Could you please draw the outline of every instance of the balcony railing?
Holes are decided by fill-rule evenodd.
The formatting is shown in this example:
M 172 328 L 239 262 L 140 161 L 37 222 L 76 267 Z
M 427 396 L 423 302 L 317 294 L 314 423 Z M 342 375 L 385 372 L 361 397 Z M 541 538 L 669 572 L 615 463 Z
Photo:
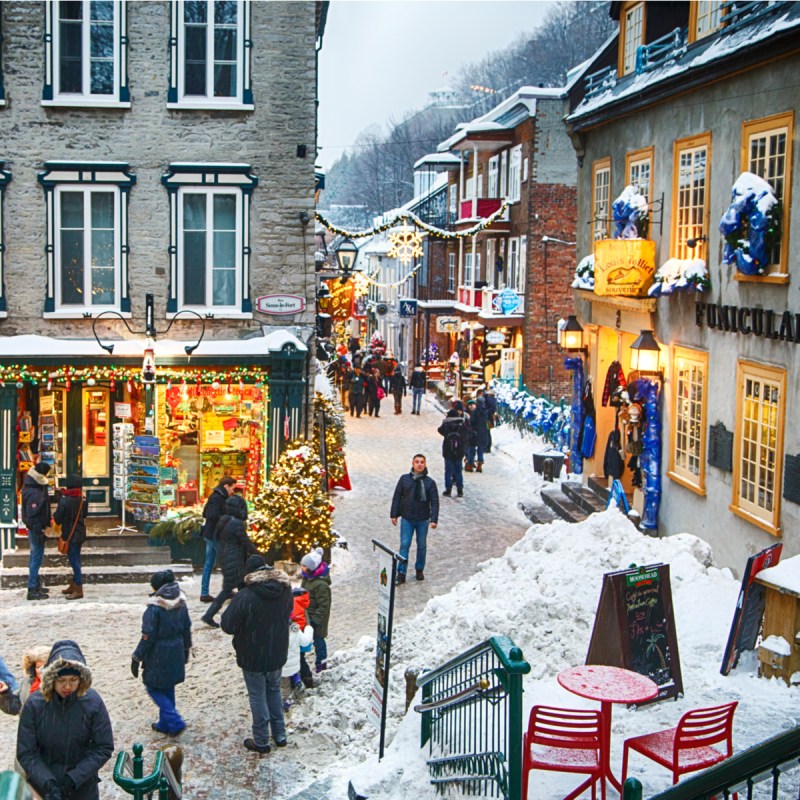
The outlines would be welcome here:
M 586 76 L 586 98 L 590 98 L 600 94 L 615 86 L 617 82 L 617 71 L 610 66 Z
M 503 290 L 501 289 L 487 289 L 461 285 L 458 289 L 458 302 L 463 305 L 479 309 L 480 312 L 486 314 L 499 313 L 494 306 L 494 301 Z M 525 298 L 524 294 L 517 292 L 521 304 L 513 312 L 514 315 L 523 315 L 525 306 Z
M 730 31 L 752 22 L 755 18 L 767 13 L 780 10 L 782 3 L 766 2 L 743 2 L 739 0 L 728 0 L 721 5 L 722 20 L 725 30 Z
M 635 69 L 637 75 L 661 65 L 672 59 L 678 58 L 686 52 L 687 34 L 685 29 L 678 27 L 664 36 L 648 44 L 639 46 L 636 52 L 636 60 Z
M 486 218 L 500 209 L 503 201 L 501 198 L 475 198 L 461 201 L 459 208 L 460 210 L 459 219 L 467 219 Z

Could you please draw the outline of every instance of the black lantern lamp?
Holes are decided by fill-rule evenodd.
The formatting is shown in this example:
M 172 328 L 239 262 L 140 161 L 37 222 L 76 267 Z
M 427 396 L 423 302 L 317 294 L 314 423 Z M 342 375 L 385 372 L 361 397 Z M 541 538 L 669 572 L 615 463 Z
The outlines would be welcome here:
M 655 376 L 664 379 L 659 365 L 661 349 L 654 336 L 652 330 L 642 330 L 639 336 L 631 345 L 631 369 L 642 374 Z
M 348 276 L 354 269 L 356 260 L 358 253 L 358 246 L 349 238 L 345 238 L 339 245 L 336 252 L 337 263 L 344 276 Z
M 562 349 L 568 352 L 579 352 L 588 353 L 588 347 L 584 345 L 583 340 L 584 330 L 578 321 L 575 315 L 569 315 L 563 327 L 560 327 L 559 336 L 559 343 Z

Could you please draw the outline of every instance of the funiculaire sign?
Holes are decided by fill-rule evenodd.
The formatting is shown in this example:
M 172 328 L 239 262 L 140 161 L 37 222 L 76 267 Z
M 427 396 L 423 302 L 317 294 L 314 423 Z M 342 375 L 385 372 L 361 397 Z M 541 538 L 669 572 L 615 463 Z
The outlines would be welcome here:
M 769 309 L 699 302 L 695 302 L 695 320 L 698 327 L 706 326 L 712 329 L 744 335 L 751 335 L 779 341 L 800 343 L 800 314 L 786 310 L 782 312 Z

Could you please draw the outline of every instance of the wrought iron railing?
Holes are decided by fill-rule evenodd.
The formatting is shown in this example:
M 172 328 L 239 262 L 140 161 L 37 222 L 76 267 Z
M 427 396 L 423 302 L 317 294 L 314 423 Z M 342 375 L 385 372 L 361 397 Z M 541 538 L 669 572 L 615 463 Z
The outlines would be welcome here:
M 136 743 L 133 747 L 133 758 L 125 751 L 120 752 L 117 757 L 113 773 L 113 781 L 136 800 L 151 799 L 156 791 L 158 800 L 182 800 L 182 788 L 172 769 L 169 761 L 164 752 L 160 750 L 156 752 L 152 770 L 148 775 L 144 775 L 143 745 Z
M 650 70 L 674 58 L 678 58 L 686 52 L 687 34 L 685 29 L 678 27 L 671 32 L 648 44 L 639 46 L 636 52 L 635 70 L 637 74 Z
M 737 794 L 741 800 L 779 799 L 796 800 L 800 795 L 800 773 L 794 773 L 790 781 L 780 781 L 787 773 L 800 767 L 800 725 L 758 744 L 692 777 L 684 779 L 676 785 L 657 795 L 652 796 L 650 800 L 709 800 L 713 798 L 729 798 Z M 628 778 L 623 789 L 623 800 L 642 800 L 643 792 L 641 783 L 636 778 Z
M 25 780 L 18 774 L 14 772 L 2 772 L 0 775 L 0 800 L 31 800 L 32 795 L 26 784 Z
M 492 637 L 436 669 L 418 676 L 417 684 L 422 690 L 422 702 L 414 708 L 422 714 L 421 745 L 429 744 L 431 757 L 428 761 L 432 782 L 439 790 L 459 785 L 465 793 L 521 800 L 522 754 L 522 676 L 531 670 L 521 651 L 508 637 Z

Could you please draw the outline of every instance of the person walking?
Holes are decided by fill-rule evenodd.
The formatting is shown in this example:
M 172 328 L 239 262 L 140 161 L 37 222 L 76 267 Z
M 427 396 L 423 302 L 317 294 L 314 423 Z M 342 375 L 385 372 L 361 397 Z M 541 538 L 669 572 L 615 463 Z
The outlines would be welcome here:
M 380 407 L 379 390 L 382 392 L 379 385 L 380 378 L 377 368 L 371 367 L 364 370 L 365 380 L 365 397 L 368 414 L 369 417 L 374 416 L 378 419 Z
M 345 356 L 340 356 L 340 384 L 339 384 L 341 404 L 344 411 L 348 411 L 350 407 L 348 401 L 352 379 L 354 375 L 354 371 Z
M 349 412 L 351 417 L 355 414 L 359 419 L 363 410 L 363 402 L 365 387 L 365 380 L 362 371 L 360 367 L 354 367 L 353 374 L 351 379 L 348 398 L 349 404 Z
M 463 497 L 463 477 L 462 466 L 470 434 L 469 423 L 463 416 L 463 405 L 461 401 L 456 400 L 437 431 L 443 436 L 442 448 L 445 470 L 445 489 L 442 495 L 450 497 L 454 484 L 457 490 L 458 497 Z
M 112 755 L 114 750 L 113 732 L 108 712 L 100 695 L 92 687 L 92 674 L 77 643 L 71 640 L 60 640 L 54 644 L 42 673 L 40 691 L 32 693 L 22 708 L 17 736 L 17 760 L 25 772 L 27 782 L 45 800 L 99 800 L 99 771 Z
M 470 443 L 467 449 L 465 472 L 482 471 L 488 431 L 486 411 L 483 398 L 479 398 L 479 402 L 471 398 L 468 402 L 468 410 L 470 419 L 471 431 Z M 477 463 L 475 460 L 477 454 Z
M 225 501 L 233 494 L 236 481 L 232 476 L 224 476 L 210 494 L 203 509 L 204 524 L 201 533 L 206 543 L 206 555 L 201 580 L 200 602 L 212 602 L 214 598 L 210 594 L 210 579 L 219 551 L 219 545 L 217 537 L 217 524 L 225 512 Z
M 66 479 L 66 488 L 62 489 L 59 502 L 52 519 L 61 526 L 61 539 L 68 542 L 67 559 L 73 571 L 73 575 L 68 585 L 62 592 L 68 600 L 82 599 L 84 597 L 82 579 L 81 548 L 86 539 L 86 528 L 85 521 L 88 511 L 88 506 L 82 492 L 82 479 L 80 475 L 72 474 Z
M 329 573 L 329 566 L 323 559 L 324 551 L 319 547 L 304 556 L 301 560 L 301 587 L 307 590 L 309 594 L 309 603 L 307 611 L 307 618 L 314 631 L 313 640 L 315 655 L 315 670 L 317 674 L 327 669 L 327 638 L 331 607 L 331 581 Z
M 47 476 L 50 470 L 50 463 L 40 462 L 29 469 L 23 481 L 21 496 L 22 504 L 22 519 L 28 531 L 29 549 L 29 568 L 27 600 L 31 601 L 47 599 L 50 593 L 41 584 L 38 574 L 44 559 L 45 529 L 51 526 L 52 520 L 49 491 L 49 482 Z
M 483 394 L 487 413 L 487 443 L 486 452 L 490 452 L 492 447 L 492 429 L 497 426 L 498 419 L 497 410 L 497 403 L 496 396 L 491 386 L 487 386 Z
M 180 734 L 187 726 L 175 706 L 175 686 L 185 680 L 185 666 L 188 662 L 192 644 L 191 625 L 185 595 L 180 589 L 172 571 L 168 569 L 154 573 L 150 581 L 153 593 L 142 618 L 142 636 L 132 656 L 131 669 L 134 678 L 138 678 L 140 664 L 143 669 L 143 681 L 150 697 L 159 709 L 159 720 L 150 725 L 154 731 L 173 736 Z
M 247 750 L 261 754 L 270 753 L 270 731 L 276 747 L 286 747 L 287 739 L 280 684 L 282 668 L 286 662 L 288 654 L 290 617 L 294 608 L 291 587 L 287 574 L 267 566 L 262 555 L 254 554 L 247 559 L 244 585 L 221 617 L 222 630 L 233 637 L 233 644 L 238 665 L 242 671 L 252 715 L 252 736 L 242 742 Z
M 425 393 L 427 384 L 425 372 L 420 362 L 417 362 L 411 375 L 409 381 L 409 385 L 412 390 L 412 414 L 420 415 L 420 411 L 422 398 Z
M 439 499 L 436 482 L 428 476 L 425 455 L 417 454 L 412 457 L 411 471 L 401 476 L 396 486 L 391 504 L 390 515 L 392 525 L 396 526 L 398 518 L 402 517 L 400 532 L 400 553 L 406 560 L 398 565 L 396 580 L 397 586 L 406 583 L 406 574 L 411 544 L 415 533 L 417 544 L 415 568 L 417 581 L 424 581 L 424 571 L 426 560 L 426 547 L 428 528 L 436 529 L 438 523 Z
M 392 375 L 390 379 L 390 390 L 393 396 L 394 402 L 394 411 L 395 415 L 402 414 L 402 400 L 406 393 L 406 381 L 401 368 L 398 364 L 394 367 Z
M 242 584 L 245 574 L 246 557 L 257 553 L 257 548 L 246 533 L 247 505 L 242 495 L 234 494 L 225 501 L 225 514 L 219 519 L 217 535 L 221 551 L 223 582 L 222 589 L 200 620 L 214 629 L 220 627 L 214 617 L 224 604 Z

